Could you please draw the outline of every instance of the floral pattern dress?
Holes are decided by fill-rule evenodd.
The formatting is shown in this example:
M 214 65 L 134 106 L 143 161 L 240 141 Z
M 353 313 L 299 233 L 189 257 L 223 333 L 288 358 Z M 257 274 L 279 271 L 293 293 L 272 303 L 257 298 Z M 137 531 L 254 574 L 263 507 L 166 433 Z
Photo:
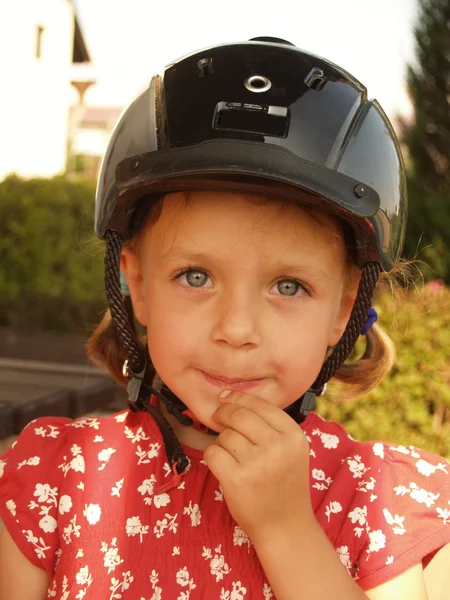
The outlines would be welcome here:
M 190 467 L 177 488 L 157 493 L 171 475 L 161 434 L 149 413 L 125 411 L 103 418 L 85 418 L 43 417 L 27 425 L 14 445 L 0 458 L 0 517 L 23 554 L 35 565 L 46 571 L 50 579 L 48 599 L 228 600 L 267 600 L 275 598 L 249 538 L 230 516 L 221 487 L 202 459 L 202 452 L 184 446 Z M 426 564 L 439 548 L 450 542 L 450 465 L 438 456 L 412 447 L 394 446 L 379 442 L 365 443 L 354 441 L 338 423 L 326 421 L 312 411 L 301 426 L 309 441 L 311 497 L 315 515 L 342 562 L 363 591 L 371 589 L 391 579 L 422 560 Z

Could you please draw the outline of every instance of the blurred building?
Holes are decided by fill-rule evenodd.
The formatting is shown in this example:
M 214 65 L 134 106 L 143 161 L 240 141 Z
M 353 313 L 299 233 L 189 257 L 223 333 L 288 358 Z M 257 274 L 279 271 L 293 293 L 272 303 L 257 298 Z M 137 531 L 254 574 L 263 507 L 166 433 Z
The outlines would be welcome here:
M 89 177 L 97 178 L 103 156 L 106 150 L 114 127 L 123 109 L 119 107 L 86 106 L 82 104 L 71 108 L 71 118 L 72 128 L 70 140 L 70 155 L 68 169 L 71 173 L 75 173 Z
M 86 70 L 76 74 L 77 65 L 89 65 L 91 60 L 73 2 L 69 0 L 0 0 L 0 73 L 1 79 L 0 112 L 2 121 L 0 139 L 0 180 L 12 171 L 24 177 L 38 176 L 49 177 L 66 170 L 70 123 L 69 112 L 74 96 L 72 84 L 76 86 L 80 97 L 94 80 L 86 76 Z

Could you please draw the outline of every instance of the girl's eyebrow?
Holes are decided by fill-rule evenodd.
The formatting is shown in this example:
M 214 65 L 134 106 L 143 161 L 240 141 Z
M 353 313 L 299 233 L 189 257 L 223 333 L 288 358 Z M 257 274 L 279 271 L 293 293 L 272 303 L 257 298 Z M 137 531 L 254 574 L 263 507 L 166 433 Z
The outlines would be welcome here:
M 201 263 L 212 260 L 219 265 L 224 264 L 224 259 L 220 257 L 216 257 L 200 252 L 195 252 L 180 248 L 176 248 L 170 250 L 162 255 L 161 258 L 162 262 L 168 265 L 181 259 L 190 261 L 194 263 Z M 327 280 L 330 278 L 330 273 L 325 271 L 318 265 L 313 265 L 306 263 L 298 264 L 279 261 L 273 264 L 272 268 L 283 271 L 290 272 L 297 272 Z

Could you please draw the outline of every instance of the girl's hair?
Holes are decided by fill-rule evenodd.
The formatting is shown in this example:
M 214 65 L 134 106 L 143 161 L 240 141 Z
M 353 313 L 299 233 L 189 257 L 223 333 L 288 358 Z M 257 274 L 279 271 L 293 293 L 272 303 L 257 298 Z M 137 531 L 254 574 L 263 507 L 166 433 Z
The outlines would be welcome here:
M 357 399 L 377 386 L 390 370 L 395 362 L 396 354 L 394 343 L 388 335 L 379 325 L 375 324 L 365 335 L 366 347 L 362 355 L 355 359 L 346 361 L 335 374 L 333 378 L 340 382 L 339 389 L 343 391 L 337 396 L 333 395 L 337 399 Z M 90 337 L 86 345 L 86 352 L 89 359 L 95 365 L 108 371 L 116 382 L 125 387 L 129 380 L 122 372 L 123 364 L 127 356 L 121 345 L 119 336 L 114 325 L 109 308 L 103 318 Z M 164 198 L 160 196 L 154 199 L 144 198 L 137 205 L 131 225 L 132 236 L 130 240 L 123 242 L 123 246 L 129 246 L 134 252 L 138 248 L 142 232 L 147 226 L 157 223 L 162 211 Z M 146 355 L 146 335 L 134 317 L 130 296 L 124 296 L 125 306 L 142 356 Z M 395 269 L 389 273 L 381 273 L 378 286 L 384 287 L 386 279 L 393 290 L 395 279 L 408 280 L 408 262 L 400 261 Z M 351 248 L 348 248 L 349 271 L 355 270 L 355 265 L 351 256 Z M 348 240 L 346 224 L 343 225 L 344 239 Z M 190 194 L 186 193 L 184 202 L 188 203 Z

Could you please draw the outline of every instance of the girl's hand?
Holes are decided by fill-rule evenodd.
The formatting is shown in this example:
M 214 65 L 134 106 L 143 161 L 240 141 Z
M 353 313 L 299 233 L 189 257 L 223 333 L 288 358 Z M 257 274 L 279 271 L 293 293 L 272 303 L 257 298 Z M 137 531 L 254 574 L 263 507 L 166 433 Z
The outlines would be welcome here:
M 232 391 L 213 415 L 213 419 L 218 423 L 220 433 L 215 442 L 204 451 L 204 460 L 221 484 L 228 507 L 234 519 L 255 544 L 257 540 L 269 539 L 273 530 L 290 532 L 291 527 L 307 526 L 314 519 L 310 497 L 309 466 L 309 448 L 307 439 L 298 424 L 282 410 L 265 400 L 247 393 Z

